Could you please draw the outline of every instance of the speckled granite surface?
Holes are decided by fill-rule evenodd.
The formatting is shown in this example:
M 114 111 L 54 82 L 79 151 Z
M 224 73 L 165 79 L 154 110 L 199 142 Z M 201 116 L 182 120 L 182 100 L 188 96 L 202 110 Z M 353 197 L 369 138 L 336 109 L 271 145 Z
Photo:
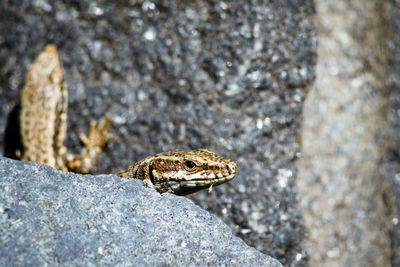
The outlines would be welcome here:
M 147 188 L 138 180 L 123 179 L 110 175 L 81 175 L 57 171 L 48 166 L 0 158 L 0 264 L 4 266 L 82 265 L 89 266 L 119 265 L 130 266 L 282 266 L 278 261 L 248 246 L 240 239 L 234 236 L 228 226 L 215 216 L 200 208 L 188 199 L 169 194 L 160 195 L 154 190 Z
M 304 233 L 296 200 L 296 190 L 293 184 L 297 172 L 295 165 L 300 149 L 298 142 L 302 104 L 308 87 L 313 80 L 316 42 L 312 24 L 313 6 L 312 1 L 247 1 L 206 2 L 166 1 L 36 1 L 3 1 L 0 10 L 0 149 L 4 149 L 3 135 L 7 119 L 18 98 L 19 90 L 22 86 L 27 67 L 48 42 L 55 43 L 59 49 L 69 92 L 69 123 L 67 145 L 72 150 L 80 149 L 79 132 L 86 132 L 90 117 L 99 118 L 109 112 L 114 118 L 112 132 L 115 136 L 100 159 L 96 173 L 111 173 L 147 155 L 171 149 L 206 147 L 220 154 L 234 159 L 239 165 L 239 175 L 228 184 L 215 188 L 212 193 L 202 192 L 191 197 L 195 202 L 223 219 L 246 243 L 286 264 L 302 265 L 305 255 L 301 244 Z

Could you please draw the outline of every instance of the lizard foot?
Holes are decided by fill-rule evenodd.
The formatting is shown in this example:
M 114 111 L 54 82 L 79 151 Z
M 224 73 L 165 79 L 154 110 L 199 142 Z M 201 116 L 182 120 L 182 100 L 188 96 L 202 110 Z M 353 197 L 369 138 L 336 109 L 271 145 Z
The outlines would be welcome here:
M 104 147 L 107 142 L 112 138 L 112 134 L 109 134 L 108 131 L 111 125 L 112 121 L 110 117 L 106 116 L 107 117 L 104 117 L 100 123 L 96 124 L 96 120 L 91 120 L 90 122 L 90 126 L 88 136 L 83 135 L 85 134 L 80 134 L 80 139 L 85 146 L 86 147 L 91 148 L 95 147 L 100 148 L 100 149 Z
M 98 155 L 101 153 L 102 149 L 105 145 L 112 137 L 112 135 L 108 133 L 112 121 L 110 117 L 106 116 L 101 122 L 97 124 L 95 120 L 91 120 L 89 130 L 88 137 L 81 133 L 80 138 L 84 146 L 84 147 L 79 155 L 67 154 L 67 163 L 68 169 L 75 172 L 84 173 L 89 173 L 93 166 L 95 166 Z

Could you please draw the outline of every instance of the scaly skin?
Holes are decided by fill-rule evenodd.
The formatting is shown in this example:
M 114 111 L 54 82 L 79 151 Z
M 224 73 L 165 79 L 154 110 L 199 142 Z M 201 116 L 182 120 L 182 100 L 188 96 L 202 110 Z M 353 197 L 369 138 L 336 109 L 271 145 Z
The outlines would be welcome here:
M 63 143 L 66 135 L 67 121 L 68 97 L 68 92 L 64 82 L 62 67 L 57 49 L 54 45 L 47 45 L 35 60 L 28 71 L 24 87 L 21 93 L 20 125 L 23 149 L 21 152 L 21 160 L 26 161 L 33 161 L 49 165 L 57 169 L 65 170 L 70 170 L 82 173 L 88 173 L 95 164 L 98 155 L 100 154 L 103 147 L 112 136 L 107 133 L 111 123 L 111 119 L 106 116 L 98 126 L 94 121 L 91 122 L 88 137 L 81 135 L 81 139 L 85 146 L 81 153 L 77 155 L 67 153 L 67 150 Z
M 219 185 L 233 179 L 237 171 L 237 166 L 232 160 L 219 156 L 212 152 L 206 149 L 198 149 L 196 150 L 180 150 L 164 152 L 156 155 L 147 157 L 130 166 L 126 169 L 117 172 L 115 175 L 126 178 L 136 178 L 141 180 L 148 186 L 155 189 L 160 193 L 170 192 L 179 195 L 187 195 L 208 187 Z

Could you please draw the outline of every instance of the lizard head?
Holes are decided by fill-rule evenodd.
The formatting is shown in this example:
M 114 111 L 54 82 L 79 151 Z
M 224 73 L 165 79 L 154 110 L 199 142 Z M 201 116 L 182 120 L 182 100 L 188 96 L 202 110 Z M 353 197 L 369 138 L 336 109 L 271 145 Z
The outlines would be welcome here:
M 160 192 L 164 191 L 173 193 L 179 195 L 186 195 L 211 186 L 215 186 L 226 182 L 233 179 L 237 171 L 237 166 L 232 160 L 220 156 L 206 149 L 199 149 L 195 150 L 179 150 L 166 152 L 156 155 L 149 167 L 150 175 L 150 180 L 155 188 Z

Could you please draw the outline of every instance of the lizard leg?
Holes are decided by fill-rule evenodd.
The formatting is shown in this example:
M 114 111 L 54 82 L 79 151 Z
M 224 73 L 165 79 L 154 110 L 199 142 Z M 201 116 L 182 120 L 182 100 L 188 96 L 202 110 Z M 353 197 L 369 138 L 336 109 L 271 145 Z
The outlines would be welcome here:
M 106 143 L 113 137 L 108 131 L 112 122 L 110 117 L 107 116 L 102 119 L 100 123 L 96 124 L 96 120 L 91 120 L 89 130 L 88 136 L 81 134 L 80 137 L 81 140 L 84 145 L 84 147 L 79 155 L 75 155 L 69 154 L 67 157 L 67 165 L 68 169 L 75 172 L 84 173 L 89 173 L 92 167 L 95 166 L 96 162 L 98 156 L 101 152 Z

